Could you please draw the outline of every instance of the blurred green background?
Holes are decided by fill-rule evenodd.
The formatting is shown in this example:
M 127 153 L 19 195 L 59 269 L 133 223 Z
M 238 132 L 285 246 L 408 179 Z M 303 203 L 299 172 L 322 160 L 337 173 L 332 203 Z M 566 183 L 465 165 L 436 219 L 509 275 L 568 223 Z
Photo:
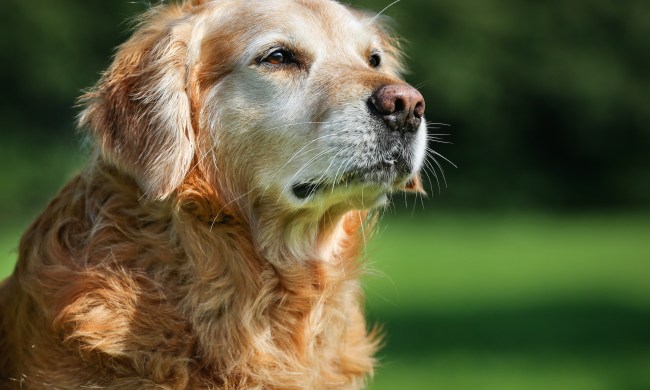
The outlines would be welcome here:
M 371 271 L 366 280 L 368 313 L 373 322 L 384 324 L 386 344 L 372 389 L 590 389 L 635 390 L 650 389 L 650 41 L 650 1 L 578 0 L 550 1 L 474 0 L 403 0 L 385 11 L 394 20 L 398 33 L 405 38 L 411 72 L 406 78 L 426 96 L 428 120 L 452 125 L 439 130 L 451 144 L 430 145 L 458 165 L 456 170 L 441 159 L 449 186 L 432 184 L 429 198 L 424 201 L 397 196 L 367 250 Z M 0 167 L 0 278 L 12 272 L 19 235 L 64 182 L 84 163 L 80 138 L 74 133 L 75 98 L 95 81 L 109 63 L 112 49 L 129 35 L 127 19 L 147 8 L 147 3 L 130 1 L 4 0 L 0 3 Z M 392 1 L 352 1 L 351 4 L 378 12 Z

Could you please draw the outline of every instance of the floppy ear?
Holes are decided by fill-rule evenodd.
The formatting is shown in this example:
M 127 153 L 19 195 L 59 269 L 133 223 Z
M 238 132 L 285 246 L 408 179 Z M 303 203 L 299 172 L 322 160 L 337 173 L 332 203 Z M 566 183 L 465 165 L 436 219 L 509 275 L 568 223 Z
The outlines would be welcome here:
M 136 179 L 146 196 L 159 199 L 165 198 L 179 186 L 187 174 L 194 156 L 195 142 L 190 99 L 187 92 L 189 62 L 188 57 L 188 43 L 191 32 L 189 25 L 178 22 L 182 14 L 180 8 L 158 6 L 145 15 L 138 29 L 126 43 L 119 47 L 112 64 L 95 87 L 81 98 L 80 102 L 84 109 L 79 118 L 80 126 L 88 128 L 96 141 L 104 158 L 130 174 Z

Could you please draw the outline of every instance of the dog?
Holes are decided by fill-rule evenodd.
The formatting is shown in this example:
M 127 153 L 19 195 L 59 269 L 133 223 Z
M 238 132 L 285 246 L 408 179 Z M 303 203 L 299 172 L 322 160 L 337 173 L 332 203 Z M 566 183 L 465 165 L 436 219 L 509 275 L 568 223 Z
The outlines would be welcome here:
M 359 253 L 375 219 L 367 212 L 382 206 L 395 191 L 422 191 L 419 173 L 426 156 L 425 102 L 420 93 L 401 79 L 402 64 L 398 44 L 379 17 L 360 12 L 330 0 L 189 0 L 154 6 L 141 17 L 131 37 L 117 50 L 112 64 L 93 88 L 81 97 L 80 129 L 93 141 L 86 167 L 62 189 L 21 238 L 17 267 L 0 289 L 0 387 L 19 389 L 362 389 L 372 374 L 380 338 L 365 322 L 359 277 L 364 267 Z

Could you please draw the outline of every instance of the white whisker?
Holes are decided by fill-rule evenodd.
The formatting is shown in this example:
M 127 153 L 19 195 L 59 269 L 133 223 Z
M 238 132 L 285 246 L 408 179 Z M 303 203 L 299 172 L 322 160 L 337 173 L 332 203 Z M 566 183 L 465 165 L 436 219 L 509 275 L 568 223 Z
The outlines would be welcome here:
M 288 187 L 292 184 L 294 178 L 295 178 L 312 164 L 320 157 L 325 154 L 335 150 L 334 148 L 331 148 L 320 152 L 305 163 L 305 165 L 296 172 L 289 180 L 285 185 L 278 198 L 276 202 L 278 204 L 280 200 L 286 191 Z
M 432 156 L 432 160 L 438 168 L 443 179 L 443 180 L 445 187 L 446 189 L 447 187 L 447 183 L 445 174 L 444 170 L 441 165 L 434 156 L 433 158 Z
M 437 152 L 433 150 L 431 150 L 435 155 L 440 157 L 446 161 L 455 168 L 458 168 L 458 166 L 444 156 Z
M 292 123 L 279 126 L 268 129 L 271 131 L 279 129 L 282 129 L 290 127 L 297 126 L 315 124 L 330 124 L 330 122 L 294 122 L 296 123 Z
M 364 258 L 367 258 L 367 239 L 365 230 L 363 217 L 361 215 L 361 211 L 358 211 L 358 215 L 360 223 L 360 228 L 362 233 L 362 237 L 364 246 Z
M 438 192 L 440 195 L 441 191 L 440 183 L 438 177 L 438 176 L 434 168 L 432 167 L 430 162 L 425 160 L 424 163 L 425 167 L 429 169 L 432 173 L 434 176 L 438 188 Z M 426 176 L 429 183 L 429 187 L 431 192 L 433 192 L 433 182 L 427 170 L 428 169 L 423 170 L 423 171 Z
M 428 80 L 424 80 L 426 81 L 423 81 L 415 85 L 414 86 L 415 89 L 419 89 L 426 85 L 428 82 Z
M 371 24 L 381 15 L 394 5 L 400 2 L 402 0 L 396 0 L 390 4 L 383 9 L 373 17 L 370 21 Z
M 447 144 L 454 144 L 451 142 L 442 140 L 438 138 L 434 137 L 427 137 L 427 140 L 434 143 Z
M 326 175 L 327 174 L 334 163 L 336 159 L 345 149 L 340 149 L 330 160 L 330 162 L 328 166 L 318 178 L 318 179 L 315 180 L 315 182 L 321 182 Z

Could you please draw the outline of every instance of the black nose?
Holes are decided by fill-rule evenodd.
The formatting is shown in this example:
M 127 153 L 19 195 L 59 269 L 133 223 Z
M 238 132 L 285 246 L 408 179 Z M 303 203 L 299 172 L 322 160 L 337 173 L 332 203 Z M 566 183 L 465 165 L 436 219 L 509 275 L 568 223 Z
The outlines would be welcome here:
M 393 85 L 386 85 L 379 88 L 373 93 L 369 100 L 369 104 L 384 121 L 389 129 L 403 133 L 414 132 L 419 128 L 425 109 L 425 103 L 424 99 L 418 90 L 407 84 L 397 84 Z

